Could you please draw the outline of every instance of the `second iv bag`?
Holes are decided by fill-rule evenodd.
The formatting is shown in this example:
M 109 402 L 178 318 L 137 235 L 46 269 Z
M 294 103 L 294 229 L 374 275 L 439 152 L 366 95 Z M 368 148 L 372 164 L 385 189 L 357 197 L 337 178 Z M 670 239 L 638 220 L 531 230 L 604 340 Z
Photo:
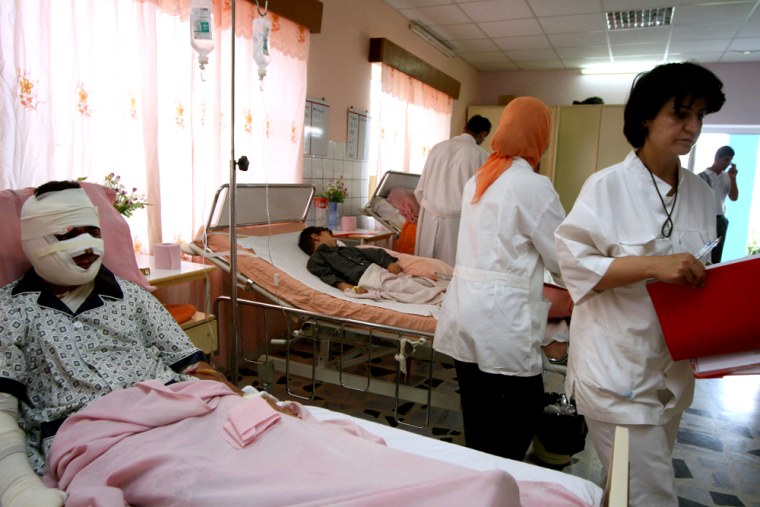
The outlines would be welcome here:
M 266 69 L 271 59 L 270 52 L 270 37 L 272 25 L 270 19 L 266 17 L 259 17 L 254 19 L 253 24 L 253 57 L 258 69 L 258 75 L 261 81 L 266 74 Z
M 204 70 L 206 64 L 208 64 L 208 55 L 214 48 L 212 35 L 213 17 L 213 4 L 212 0 L 193 0 L 191 10 L 191 20 L 190 24 L 191 38 L 191 44 L 198 54 L 199 69 Z

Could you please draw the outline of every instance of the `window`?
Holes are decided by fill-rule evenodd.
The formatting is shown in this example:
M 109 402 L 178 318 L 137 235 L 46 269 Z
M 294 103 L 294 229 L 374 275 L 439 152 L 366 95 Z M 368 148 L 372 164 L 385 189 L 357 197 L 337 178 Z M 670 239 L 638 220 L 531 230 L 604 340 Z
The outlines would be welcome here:
M 378 181 L 386 171 L 421 173 L 428 153 L 435 144 L 449 138 L 453 103 L 452 97 L 385 64 L 373 63 L 371 97 L 375 132 L 371 138 L 377 140 L 376 155 L 372 159 L 377 161 L 377 175 Z

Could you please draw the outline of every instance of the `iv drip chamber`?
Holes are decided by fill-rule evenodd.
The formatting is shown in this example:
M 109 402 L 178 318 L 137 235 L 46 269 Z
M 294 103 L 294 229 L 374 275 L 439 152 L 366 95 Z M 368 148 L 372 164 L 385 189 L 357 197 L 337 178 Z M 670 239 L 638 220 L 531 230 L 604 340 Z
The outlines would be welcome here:
M 266 17 L 259 17 L 254 19 L 253 24 L 253 57 L 258 69 L 258 74 L 260 81 L 266 74 L 266 69 L 271 59 L 270 50 L 270 36 L 272 27 L 271 20 Z

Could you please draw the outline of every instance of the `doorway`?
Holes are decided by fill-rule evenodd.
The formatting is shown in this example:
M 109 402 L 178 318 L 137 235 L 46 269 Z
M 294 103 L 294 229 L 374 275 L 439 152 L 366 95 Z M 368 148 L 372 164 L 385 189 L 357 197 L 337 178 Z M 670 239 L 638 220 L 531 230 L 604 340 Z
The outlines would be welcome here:
M 688 168 L 698 174 L 713 164 L 715 152 L 722 146 L 729 145 L 736 151 L 733 161 L 738 168 L 737 181 L 740 196 L 736 202 L 726 198 L 726 216 L 730 222 L 722 257 L 722 262 L 741 258 L 754 253 L 760 253 L 760 180 L 757 176 L 756 169 L 760 160 L 760 126 L 747 127 L 717 126 L 705 126 L 699 140 L 688 156 Z

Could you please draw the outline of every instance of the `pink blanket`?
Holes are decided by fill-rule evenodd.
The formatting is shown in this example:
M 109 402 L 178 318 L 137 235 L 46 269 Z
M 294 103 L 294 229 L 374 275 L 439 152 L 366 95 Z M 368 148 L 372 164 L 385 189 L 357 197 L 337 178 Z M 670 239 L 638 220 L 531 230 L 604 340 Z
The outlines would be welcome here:
M 385 447 L 356 425 L 338 425 L 279 414 L 264 404 L 245 406 L 253 401 L 235 395 L 219 382 L 192 381 L 166 386 L 151 381 L 107 395 L 69 418 L 56 434 L 48 461 L 46 484 L 64 489 L 69 495 L 66 506 L 160 505 L 165 506 L 269 505 L 414 506 L 465 505 L 469 506 L 520 505 L 520 491 L 513 477 L 501 470 L 478 472 Z M 230 431 L 237 431 L 240 438 L 230 439 Z M 247 426 L 236 414 L 252 422 Z

